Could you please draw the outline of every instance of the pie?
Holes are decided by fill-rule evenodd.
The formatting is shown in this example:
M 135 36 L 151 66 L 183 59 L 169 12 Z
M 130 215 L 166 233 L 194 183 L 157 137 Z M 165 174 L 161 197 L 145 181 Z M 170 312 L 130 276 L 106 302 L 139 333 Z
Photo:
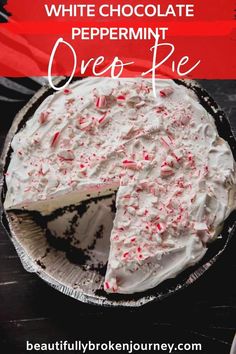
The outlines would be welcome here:
M 156 95 L 154 95 L 151 79 L 127 78 L 118 79 L 89 77 L 75 82 L 68 88 L 46 98 L 26 124 L 13 138 L 11 145 L 13 151 L 6 175 L 7 192 L 5 203 L 5 210 L 19 209 L 39 211 L 42 215 L 46 215 L 61 207 L 80 203 L 92 197 L 104 196 L 116 192 L 116 213 L 110 237 L 110 248 L 104 286 L 104 291 L 126 294 L 144 291 L 154 287 L 166 279 L 174 277 L 186 268 L 198 262 L 206 253 L 208 243 L 215 239 L 219 233 L 223 222 L 235 208 L 236 172 L 235 163 L 229 144 L 219 136 L 213 118 L 200 103 L 192 90 L 171 80 L 155 80 Z

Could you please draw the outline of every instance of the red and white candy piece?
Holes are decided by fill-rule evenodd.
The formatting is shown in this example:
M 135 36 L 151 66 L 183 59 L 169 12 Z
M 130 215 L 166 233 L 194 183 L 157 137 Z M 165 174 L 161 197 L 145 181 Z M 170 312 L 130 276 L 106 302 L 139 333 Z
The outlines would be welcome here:
M 107 102 L 106 98 L 107 97 L 103 95 L 101 96 L 96 97 L 95 102 L 96 107 L 98 108 L 102 108 L 106 107 Z
M 169 154 L 166 158 L 165 163 L 164 161 L 163 166 L 167 166 L 165 165 L 172 167 L 174 167 L 175 162 L 174 157 L 173 157 L 170 155 Z
M 53 136 L 52 140 L 51 141 L 51 147 L 55 147 L 57 144 L 60 136 L 60 132 L 56 132 Z
M 166 224 L 162 222 L 161 222 L 156 225 L 156 226 L 158 233 L 162 233 L 166 231 Z
M 80 129 L 81 127 L 81 123 L 82 125 L 85 121 L 86 123 L 86 118 L 84 116 L 80 115 L 78 115 L 76 122 L 76 127 Z
M 132 137 L 139 135 L 137 134 L 141 133 L 141 129 L 138 128 L 133 125 L 134 126 L 127 127 L 125 131 L 123 131 L 122 136 L 121 134 L 122 139 L 129 139 L 134 138 Z
M 124 259 L 128 259 L 130 255 L 130 253 L 128 251 L 123 253 L 123 257 Z
M 68 88 L 65 88 L 63 91 L 64 95 L 70 95 L 72 92 L 72 90 Z
M 123 161 L 122 163 L 125 168 L 133 169 L 137 170 L 135 169 L 139 169 L 139 166 L 137 162 L 132 160 L 126 160 L 128 159 L 124 160 Z
M 171 154 L 175 159 L 177 163 L 180 163 L 182 159 L 182 154 L 178 151 L 172 151 Z
M 166 97 L 171 95 L 174 91 L 175 90 L 171 87 L 166 87 L 160 90 L 160 96 L 162 97 Z
M 141 101 L 135 105 L 136 108 L 140 108 L 144 106 L 145 104 L 146 106 L 146 102 L 145 101 Z
M 148 93 L 150 93 L 150 88 L 146 85 L 143 83 L 141 83 L 137 85 L 137 90 L 136 88 L 137 93 L 143 92 Z
M 174 171 L 172 167 L 166 164 L 165 164 L 161 166 L 161 175 L 162 177 L 166 177 L 170 176 L 174 174 Z
M 160 139 L 163 146 L 168 149 L 170 148 L 170 144 L 171 144 L 169 140 L 168 137 L 163 138 L 165 137 L 161 137 Z M 168 142 L 167 140 L 168 139 Z
M 99 126 L 103 126 L 107 124 L 105 123 L 108 123 L 110 119 L 107 113 L 107 112 L 101 116 L 98 120 Z
M 89 131 L 91 129 L 93 122 L 92 120 L 87 120 L 87 121 L 81 124 L 80 127 L 81 130 Z
M 127 98 L 123 95 L 120 95 L 116 97 L 118 103 L 123 103 L 126 99 Z
M 48 120 L 49 112 L 45 111 L 46 112 L 41 112 L 39 118 L 39 123 L 42 125 L 48 122 Z
M 194 157 L 192 153 L 188 153 L 187 157 L 188 161 L 188 166 L 194 168 L 195 166 L 195 161 Z
M 64 95 L 68 95 L 72 93 L 72 90 L 68 88 L 65 88 L 63 91 Z
M 106 290 L 110 289 L 110 285 L 108 281 L 105 281 L 104 284 L 104 289 Z
M 117 280 L 115 278 L 111 278 L 111 279 L 108 280 L 110 281 L 106 280 L 105 279 L 104 286 L 104 290 L 110 292 L 116 292 L 118 289 Z
M 78 128 L 84 131 L 90 131 L 93 126 L 94 122 L 94 121 L 91 117 L 87 117 L 79 116 L 77 119 L 76 125 L 77 127 Z

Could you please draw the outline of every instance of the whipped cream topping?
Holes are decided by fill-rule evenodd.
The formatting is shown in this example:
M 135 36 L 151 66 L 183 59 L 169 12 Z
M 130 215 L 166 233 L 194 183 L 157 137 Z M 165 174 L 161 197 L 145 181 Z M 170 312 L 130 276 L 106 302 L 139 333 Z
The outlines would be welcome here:
M 118 190 L 116 200 L 117 210 L 111 234 L 108 265 L 104 285 L 105 291 L 125 294 L 143 291 L 156 286 L 164 280 L 176 276 L 179 272 L 201 260 L 207 249 L 207 243 L 214 239 L 219 232 L 221 224 L 235 207 L 235 194 L 236 174 L 235 163 L 228 143 L 219 137 L 214 120 L 200 104 L 194 93 L 189 89 L 170 80 L 156 80 L 157 98 L 153 94 L 151 80 L 133 79 L 88 78 L 76 82 L 63 92 L 56 93 L 45 100 L 20 132 L 16 134 L 12 142 L 13 151 L 10 164 L 6 174 L 7 192 L 5 203 L 5 209 L 18 208 L 38 210 L 45 214 L 49 213 L 57 207 L 79 202 L 91 195 L 108 194 L 112 190 Z

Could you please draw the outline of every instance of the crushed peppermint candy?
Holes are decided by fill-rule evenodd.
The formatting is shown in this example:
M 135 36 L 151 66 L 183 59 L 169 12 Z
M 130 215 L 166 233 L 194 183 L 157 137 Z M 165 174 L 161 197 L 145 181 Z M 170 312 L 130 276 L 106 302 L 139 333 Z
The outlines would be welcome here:
M 98 120 L 99 126 L 103 126 L 107 124 L 110 120 L 110 118 L 107 112 L 103 114 Z
M 63 91 L 64 95 L 68 95 L 72 93 L 72 90 L 68 88 L 65 88 Z
M 124 167 L 131 169 L 139 169 L 139 165 L 136 161 L 130 160 L 123 160 L 122 164 L 123 164 Z
M 49 112 L 45 111 L 46 112 L 41 112 L 39 118 L 39 123 L 42 125 L 47 123 L 48 122 Z
M 60 136 L 60 132 L 56 132 L 53 136 L 52 140 L 51 141 L 51 147 L 55 147 L 57 144 Z
M 166 164 L 165 164 L 161 166 L 161 175 L 162 177 L 166 177 L 169 176 L 174 175 L 174 171 L 172 167 Z
M 97 108 L 105 108 L 107 104 L 106 96 L 103 95 L 98 97 L 95 99 L 95 104 Z
M 162 97 L 166 97 L 171 95 L 174 91 L 175 90 L 171 87 L 166 87 L 160 90 L 160 96 Z
M 126 99 L 127 98 L 123 95 L 120 95 L 116 97 L 118 103 L 123 103 Z

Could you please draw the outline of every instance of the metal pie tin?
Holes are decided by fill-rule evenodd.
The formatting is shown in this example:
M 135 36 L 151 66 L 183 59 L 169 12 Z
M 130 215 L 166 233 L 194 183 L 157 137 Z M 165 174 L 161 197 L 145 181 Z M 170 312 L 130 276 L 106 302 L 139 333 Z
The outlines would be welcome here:
M 54 92 L 50 86 L 43 86 L 16 116 L 6 138 L 1 160 L 2 177 L 0 183 L 2 210 L 1 220 L 12 241 L 26 271 L 35 273 L 55 289 L 82 302 L 104 306 L 138 307 L 153 301 L 159 301 L 185 288 L 194 282 L 213 265 L 228 245 L 229 240 L 235 232 L 236 222 L 236 211 L 232 212 L 225 222 L 221 233 L 213 243 L 209 244 L 207 252 L 203 259 L 196 265 L 184 271 L 176 277 L 165 281 L 153 289 L 140 293 L 130 295 L 112 294 L 107 294 L 103 291 L 104 269 L 90 266 L 85 267 L 76 261 L 76 251 L 74 258 L 70 247 L 61 240 L 60 247 L 52 243 L 48 237 L 44 221 L 31 213 L 23 212 L 5 211 L 3 205 L 6 192 L 6 186 L 4 176 L 9 164 L 11 153 L 11 141 L 14 136 L 24 125 L 45 98 Z M 205 90 L 200 87 L 194 80 L 175 80 L 178 84 L 186 86 L 195 92 L 200 102 L 214 118 L 220 136 L 228 142 L 236 160 L 236 141 L 227 118 L 223 112 Z M 54 85 L 62 84 L 66 78 L 57 78 Z

